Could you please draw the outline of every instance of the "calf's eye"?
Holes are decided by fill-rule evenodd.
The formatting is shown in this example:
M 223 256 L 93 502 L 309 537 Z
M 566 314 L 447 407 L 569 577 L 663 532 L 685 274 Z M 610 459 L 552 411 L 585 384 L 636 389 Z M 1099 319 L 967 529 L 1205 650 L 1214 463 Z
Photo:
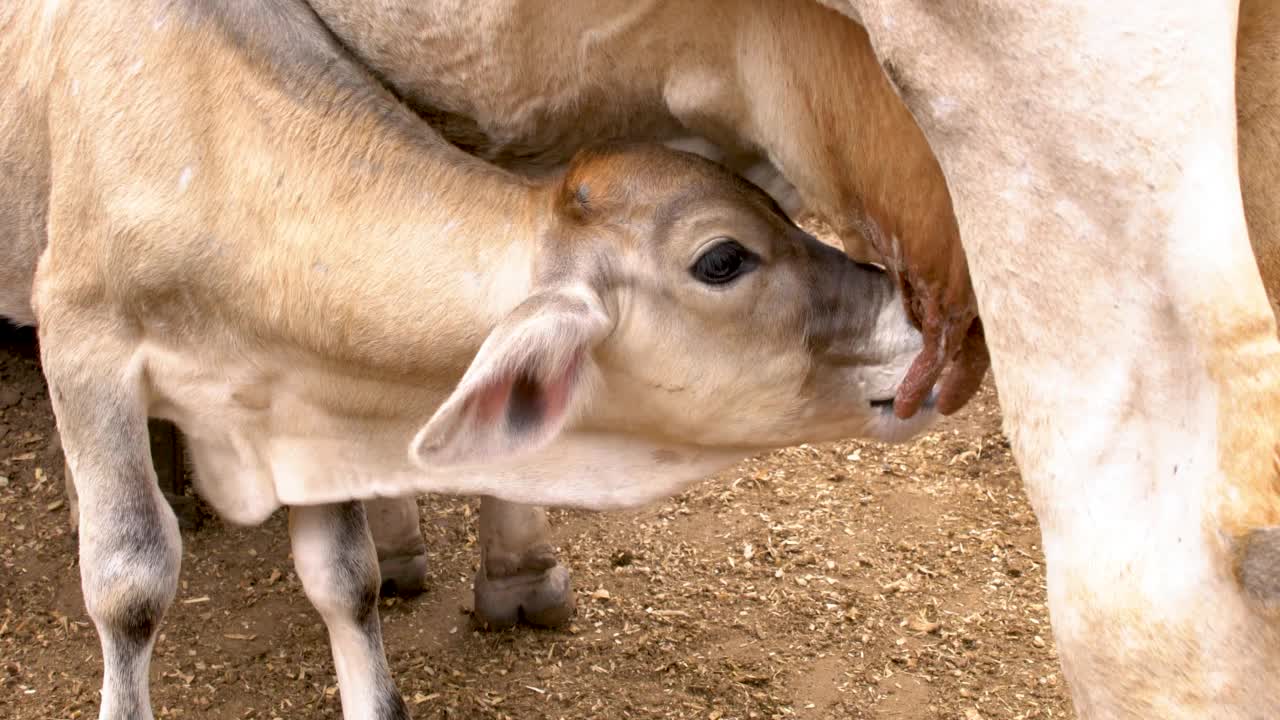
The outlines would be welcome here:
M 733 239 L 726 239 L 717 243 L 701 255 L 690 269 L 691 274 L 699 281 L 711 285 L 724 285 L 757 267 L 760 258 Z

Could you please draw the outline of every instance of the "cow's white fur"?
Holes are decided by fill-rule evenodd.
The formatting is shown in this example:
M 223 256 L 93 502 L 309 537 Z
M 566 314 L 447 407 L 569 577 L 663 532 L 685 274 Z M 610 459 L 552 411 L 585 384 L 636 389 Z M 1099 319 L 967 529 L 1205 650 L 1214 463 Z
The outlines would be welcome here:
M 941 6 L 927 1 L 831 2 L 865 21 L 881 59 L 895 66 L 903 94 L 930 138 L 949 181 L 987 333 L 1006 426 L 1044 536 L 1055 637 L 1081 718 L 1255 718 L 1280 716 L 1280 628 L 1268 610 L 1246 595 L 1233 569 L 1232 544 L 1242 528 L 1275 526 L 1275 468 L 1280 346 L 1246 234 L 1236 163 L 1234 97 L 1235 3 L 961 2 Z M 939 114 L 942 96 L 960 104 Z

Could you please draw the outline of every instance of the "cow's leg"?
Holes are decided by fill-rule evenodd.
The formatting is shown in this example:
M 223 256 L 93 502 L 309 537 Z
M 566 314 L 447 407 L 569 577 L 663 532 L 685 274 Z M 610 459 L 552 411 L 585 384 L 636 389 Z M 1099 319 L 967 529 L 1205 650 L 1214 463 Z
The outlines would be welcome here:
M 410 717 L 391 676 L 384 651 L 377 605 L 380 581 L 375 549 L 368 528 L 364 507 L 359 501 L 333 505 L 291 507 L 289 517 L 290 534 L 296 569 L 306 594 L 321 616 L 328 630 L 339 684 L 343 715 L 346 720 L 390 720 Z
M 886 68 L 936 150 L 951 190 L 986 332 L 1007 431 L 1041 526 L 1054 635 L 1080 718 L 1240 719 L 1280 716 L 1280 623 L 1234 574 L 1279 561 L 1263 531 L 1280 523 L 1275 454 L 1280 435 L 1280 345 L 1246 235 L 1235 162 L 1233 88 L 1235 9 L 1233 3 L 975 0 L 852 0 Z
M 381 593 L 385 595 L 413 596 L 425 590 L 426 570 L 425 542 L 422 535 L 417 504 L 413 497 L 400 498 L 380 498 L 365 502 L 366 513 L 377 555 L 381 578 Z
M 85 333 L 83 324 L 64 334 L 55 321 L 41 326 L 43 364 L 64 449 L 70 485 L 78 501 L 79 554 L 84 602 L 100 636 L 103 660 L 103 680 L 100 718 L 115 720 L 152 718 L 148 683 L 150 657 L 158 626 L 176 591 L 182 550 L 176 518 L 159 490 L 150 462 L 139 369 L 126 349 L 113 345 L 104 324 L 94 324 L 95 332 Z
M 557 561 L 550 539 L 550 529 L 544 508 L 507 502 L 491 497 L 483 497 L 479 513 L 481 560 L 475 579 L 474 602 L 477 619 L 492 628 L 505 628 L 521 621 L 537 627 L 556 627 L 568 621 L 576 607 L 568 569 Z

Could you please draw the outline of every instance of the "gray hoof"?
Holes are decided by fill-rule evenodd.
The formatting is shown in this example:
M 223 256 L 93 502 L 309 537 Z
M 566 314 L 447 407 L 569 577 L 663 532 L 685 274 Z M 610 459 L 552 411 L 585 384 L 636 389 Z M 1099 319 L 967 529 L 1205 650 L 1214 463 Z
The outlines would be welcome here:
M 382 597 L 410 597 L 423 593 L 426 588 L 427 564 L 425 555 L 420 554 L 409 556 L 399 556 L 382 559 L 379 564 L 381 578 L 380 593 Z
M 491 629 L 506 629 L 520 623 L 539 628 L 554 628 L 566 624 L 574 614 L 576 603 L 568 569 L 558 564 L 542 573 L 517 575 L 504 578 L 490 578 L 482 567 L 475 577 L 474 600 L 475 616 L 479 623 Z

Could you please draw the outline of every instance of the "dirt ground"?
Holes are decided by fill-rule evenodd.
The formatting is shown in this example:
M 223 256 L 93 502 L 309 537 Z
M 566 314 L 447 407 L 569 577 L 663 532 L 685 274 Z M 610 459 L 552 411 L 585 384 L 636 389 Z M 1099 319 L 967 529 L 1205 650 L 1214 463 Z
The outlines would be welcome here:
M 574 573 L 580 612 L 565 631 L 477 632 L 469 616 L 470 582 L 477 561 L 475 500 L 425 497 L 419 504 L 431 555 L 431 590 L 413 601 L 383 601 L 382 614 L 388 652 L 400 689 L 417 718 L 875 718 L 1070 718 L 1048 623 L 1039 535 L 1000 427 L 995 395 L 988 387 L 970 407 L 913 444 L 895 446 L 851 441 L 783 450 L 748 461 L 671 501 L 629 514 L 554 513 L 558 544 Z M 181 588 L 158 641 L 151 672 L 152 697 L 159 718 L 333 718 L 341 714 L 326 636 L 292 572 L 282 512 L 260 528 L 232 528 L 213 520 L 185 537 Z M 69 533 L 54 426 L 30 331 L 0 330 L 0 718 L 95 718 L 101 665 L 96 635 L 83 609 L 74 541 Z

